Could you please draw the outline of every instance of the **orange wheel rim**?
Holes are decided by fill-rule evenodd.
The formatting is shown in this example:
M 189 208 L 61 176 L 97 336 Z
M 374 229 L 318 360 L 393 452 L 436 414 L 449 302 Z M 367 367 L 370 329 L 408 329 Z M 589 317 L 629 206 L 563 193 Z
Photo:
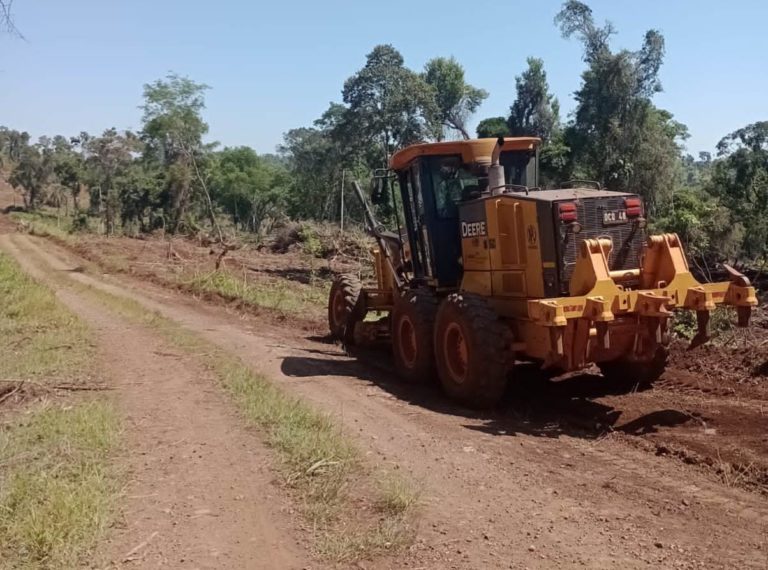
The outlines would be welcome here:
M 465 337 L 461 328 L 457 323 L 451 323 L 448 326 L 444 335 L 443 348 L 448 371 L 454 382 L 461 384 L 466 380 L 468 368 L 468 349 Z
M 408 316 L 402 316 L 398 324 L 398 346 L 400 354 L 404 363 L 408 368 L 412 368 L 415 363 L 418 354 L 416 334 L 415 328 L 411 320 Z
M 346 314 L 346 310 L 344 298 L 342 290 L 337 290 L 337 292 L 335 293 L 332 305 L 332 312 L 335 326 L 342 326 L 344 323 Z

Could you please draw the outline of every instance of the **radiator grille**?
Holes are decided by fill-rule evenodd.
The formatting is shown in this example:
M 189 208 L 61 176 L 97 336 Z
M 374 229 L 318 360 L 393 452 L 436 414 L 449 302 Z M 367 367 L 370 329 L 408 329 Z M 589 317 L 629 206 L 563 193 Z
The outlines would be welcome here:
M 645 235 L 644 230 L 637 228 L 636 224 L 630 222 L 616 225 L 603 225 L 603 214 L 604 210 L 621 210 L 625 208 L 624 202 L 625 196 L 605 196 L 607 197 L 582 198 L 577 202 L 578 220 L 583 230 L 577 234 L 566 231 L 566 224 L 561 224 L 557 217 L 555 221 L 559 236 L 559 254 L 561 261 L 561 293 L 567 294 L 570 280 L 577 257 L 577 246 L 583 239 L 609 237 L 613 243 L 613 249 L 608 260 L 610 270 L 630 269 L 639 267 Z M 627 286 L 635 285 L 628 281 Z M 555 215 L 557 216 L 557 207 L 555 206 Z

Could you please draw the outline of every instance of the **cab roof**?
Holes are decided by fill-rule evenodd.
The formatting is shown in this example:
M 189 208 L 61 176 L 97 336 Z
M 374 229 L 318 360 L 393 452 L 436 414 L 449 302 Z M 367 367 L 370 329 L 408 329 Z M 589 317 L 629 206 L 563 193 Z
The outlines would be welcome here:
M 395 153 L 390 160 L 390 167 L 394 170 L 401 170 L 406 167 L 416 158 L 422 156 L 461 155 L 464 164 L 490 164 L 492 152 L 497 142 L 498 138 L 483 138 L 466 140 L 418 144 L 412 145 Z M 540 144 L 541 140 L 535 137 L 505 137 L 503 150 L 533 150 Z

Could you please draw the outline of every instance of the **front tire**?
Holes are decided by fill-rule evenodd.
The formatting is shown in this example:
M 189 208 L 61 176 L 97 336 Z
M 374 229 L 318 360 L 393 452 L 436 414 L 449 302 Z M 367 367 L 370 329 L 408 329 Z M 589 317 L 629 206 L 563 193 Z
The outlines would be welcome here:
M 361 299 L 362 283 L 355 275 L 347 274 L 340 274 L 333 281 L 329 295 L 328 314 L 329 328 L 332 336 L 349 344 L 354 344 L 354 327 L 357 322 L 362 319 L 360 305 Z
M 507 374 L 513 361 L 511 349 L 511 331 L 499 318 L 482 297 L 465 293 L 456 293 L 447 296 L 438 309 L 435 326 L 434 348 L 438 374 L 444 390 L 453 399 L 472 408 L 491 408 L 500 401 L 507 384 Z
M 425 383 L 434 379 L 436 374 L 434 352 L 433 333 L 438 301 L 431 291 L 407 291 L 395 301 L 392 314 L 392 338 L 393 356 L 395 367 L 402 378 L 411 383 Z

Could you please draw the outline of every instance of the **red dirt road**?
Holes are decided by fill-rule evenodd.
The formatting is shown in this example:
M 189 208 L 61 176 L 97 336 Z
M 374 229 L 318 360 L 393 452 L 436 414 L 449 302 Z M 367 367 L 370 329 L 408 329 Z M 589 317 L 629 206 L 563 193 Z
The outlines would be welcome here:
M 685 384 L 678 375 L 650 391 L 634 394 L 608 394 L 599 377 L 578 377 L 557 383 L 520 381 L 503 410 L 490 414 L 475 414 L 449 404 L 435 389 L 405 386 L 388 370 L 386 357 L 374 355 L 380 366 L 365 365 L 344 355 L 336 346 L 318 341 L 323 332 L 309 333 L 206 304 L 183 295 L 125 278 L 96 277 L 72 271 L 60 274 L 136 300 L 236 354 L 280 384 L 337 415 L 344 429 L 355 436 L 374 461 L 402 469 L 423 485 L 424 500 L 418 534 L 411 549 L 395 558 L 362 564 L 369 568 L 717 568 L 768 568 L 768 500 L 761 492 L 759 467 L 752 482 L 726 478 L 704 463 L 697 466 L 693 451 L 698 444 L 703 458 L 712 458 L 715 451 L 764 462 L 766 454 L 765 391 L 758 385 L 739 387 L 735 397 L 709 392 L 695 375 Z M 83 262 L 44 240 L 16 234 L 3 242 L 10 252 L 47 271 L 65 271 Z M 187 391 L 179 406 L 199 406 L 208 401 L 199 387 Z M 275 530 L 284 546 L 291 545 L 291 528 Z M 169 388 L 169 395 L 195 383 L 188 378 Z M 276 497 L 268 507 L 270 515 L 280 515 Z M 156 472 L 161 463 L 147 463 L 146 473 Z M 194 465 L 195 472 L 212 468 L 208 462 Z M 206 528 L 220 524 L 212 518 Z M 198 472 L 195 477 L 214 479 Z
M 269 453 L 254 434 L 247 432 L 209 375 L 146 328 L 123 321 L 94 300 L 58 285 L 55 278 L 61 266 L 50 266 L 23 236 L 0 235 L 0 248 L 15 257 L 30 274 L 52 286 L 62 302 L 92 328 L 97 344 L 98 368 L 107 384 L 114 388 L 114 400 L 124 421 L 124 447 L 118 461 L 127 478 L 117 525 L 96 561 L 98 567 L 119 568 L 299 569 L 309 567 L 309 551 L 299 544 L 302 537 L 287 514 L 290 507 L 273 481 Z

